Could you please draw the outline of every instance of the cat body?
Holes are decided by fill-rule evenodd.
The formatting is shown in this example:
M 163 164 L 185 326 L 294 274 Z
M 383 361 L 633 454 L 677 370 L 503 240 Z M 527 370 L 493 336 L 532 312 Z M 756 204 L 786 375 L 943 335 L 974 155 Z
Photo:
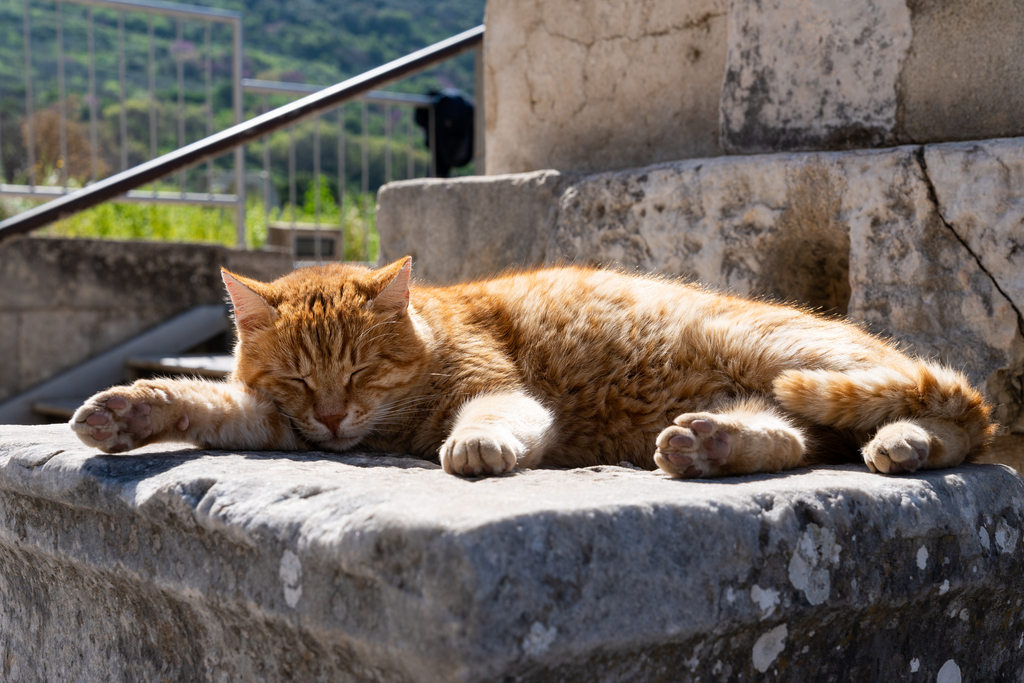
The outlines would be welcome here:
M 716 476 L 788 469 L 817 462 L 862 457 L 872 470 L 890 473 L 954 465 L 984 453 L 994 430 L 985 401 L 959 372 L 911 357 L 853 325 L 789 307 L 724 295 L 662 278 L 579 267 L 550 268 L 446 287 L 410 286 L 411 262 L 405 259 L 378 270 L 337 263 L 295 271 L 272 283 L 260 283 L 224 272 L 239 334 L 236 371 L 227 384 L 192 380 L 145 380 L 99 393 L 78 410 L 70 423 L 85 443 L 118 453 L 159 440 L 186 440 L 202 447 L 275 450 L 363 448 L 439 458 L 447 472 L 466 475 L 502 473 L 516 467 L 599 465 L 625 461 L 680 477 Z

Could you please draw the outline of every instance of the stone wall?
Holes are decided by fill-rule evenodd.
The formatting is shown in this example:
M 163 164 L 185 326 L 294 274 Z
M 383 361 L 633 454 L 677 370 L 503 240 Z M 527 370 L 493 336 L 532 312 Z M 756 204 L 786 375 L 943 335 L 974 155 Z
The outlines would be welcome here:
M 1024 138 L 868 151 L 769 155 L 692 160 L 617 172 L 586 175 L 547 174 L 395 183 L 380 190 L 378 219 L 382 261 L 412 254 L 414 277 L 439 283 L 489 275 L 507 268 L 574 262 L 617 266 L 693 278 L 727 291 L 793 301 L 849 316 L 879 333 L 893 336 L 917 354 L 939 358 L 966 371 L 998 407 L 997 416 L 1005 431 L 1024 434 L 1024 199 Z M 520 208 L 512 213 L 489 201 L 498 185 L 507 196 L 515 185 Z M 444 207 L 464 207 L 447 215 Z M 510 244 L 508 249 L 483 247 Z
M 486 18 L 485 64 L 488 174 L 502 174 L 553 168 L 565 171 L 600 171 L 647 165 L 663 161 L 738 153 L 796 150 L 833 150 L 1022 135 L 1024 131 L 1024 61 L 1018 43 L 1024 32 L 1024 12 L 1016 0 L 941 2 L 934 0 L 685 0 L 625 0 L 621 2 L 585 2 L 581 0 L 489 0 Z
M 0 402 L 123 342 L 181 312 L 197 305 L 223 303 L 224 293 L 220 275 L 220 266 L 257 278 L 273 279 L 292 269 L 291 256 L 276 253 L 240 251 L 214 245 L 181 244 L 68 239 L 28 238 L 0 245 L 0 358 Z

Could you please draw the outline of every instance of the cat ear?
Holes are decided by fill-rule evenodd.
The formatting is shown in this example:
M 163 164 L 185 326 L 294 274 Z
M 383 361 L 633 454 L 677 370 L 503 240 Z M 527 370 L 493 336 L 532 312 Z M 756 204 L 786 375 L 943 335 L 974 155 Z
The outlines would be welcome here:
M 408 306 L 410 295 L 409 284 L 411 276 L 411 257 L 407 257 L 382 269 L 380 279 L 384 281 L 391 280 L 384 288 L 370 303 L 370 307 L 377 311 L 387 312 L 404 313 Z
M 253 331 L 270 325 L 277 318 L 277 313 L 267 302 L 239 277 L 222 268 L 222 277 L 233 307 L 236 324 L 240 332 L 247 331 Z

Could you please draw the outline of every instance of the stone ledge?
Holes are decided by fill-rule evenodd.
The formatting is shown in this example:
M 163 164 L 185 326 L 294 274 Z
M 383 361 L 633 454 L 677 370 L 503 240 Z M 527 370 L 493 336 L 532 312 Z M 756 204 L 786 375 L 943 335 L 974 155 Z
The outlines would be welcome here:
M 705 482 L 678 482 L 658 474 L 612 467 L 533 471 L 478 482 L 449 477 L 433 463 L 388 456 L 208 452 L 151 447 L 137 456 L 101 456 L 79 444 L 65 427 L 1 427 L 0 436 L 0 665 L 11 680 L 294 680 L 537 681 L 752 680 L 901 679 L 915 671 L 926 681 L 955 666 L 965 680 L 1017 680 L 1023 675 L 1024 481 L 1005 466 L 979 465 L 890 479 L 851 466 Z

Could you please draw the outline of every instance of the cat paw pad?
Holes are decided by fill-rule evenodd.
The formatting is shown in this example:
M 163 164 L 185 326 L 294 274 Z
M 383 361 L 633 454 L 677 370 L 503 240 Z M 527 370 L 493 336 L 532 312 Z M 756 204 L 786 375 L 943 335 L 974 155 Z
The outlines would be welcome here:
M 440 460 L 443 468 L 447 473 L 470 476 L 501 474 L 509 471 L 515 467 L 518 457 L 524 449 L 521 443 L 510 434 L 503 434 L 501 429 L 470 428 L 461 430 L 450 436 L 440 449 Z
M 731 453 L 731 435 L 716 417 L 705 413 L 681 415 L 674 420 L 675 424 L 662 431 L 657 440 L 657 450 L 654 457 L 657 465 L 669 475 L 679 478 L 694 478 L 720 473 Z
M 924 466 L 929 456 L 930 440 L 928 433 L 919 426 L 906 422 L 897 422 L 882 427 L 868 444 L 864 446 L 862 453 L 865 461 L 871 471 L 889 474 L 913 472 Z
M 114 390 L 97 394 L 77 410 L 71 420 L 71 427 L 83 442 L 107 453 L 119 453 L 136 448 L 152 436 L 153 430 L 151 416 L 152 406 L 144 401 L 133 401 Z

